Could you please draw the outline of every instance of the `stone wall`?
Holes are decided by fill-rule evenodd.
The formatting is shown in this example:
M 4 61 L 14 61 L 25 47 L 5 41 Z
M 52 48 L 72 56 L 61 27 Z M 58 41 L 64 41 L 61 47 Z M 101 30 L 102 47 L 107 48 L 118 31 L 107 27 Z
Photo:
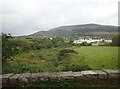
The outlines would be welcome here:
M 119 79 L 119 70 L 88 70 L 88 71 L 72 72 L 73 71 L 63 72 L 54 72 L 50 73 L 46 72 L 40 73 L 31 73 L 15 74 L 4 74 L 1 76 L 0 77 L 1 79 L 2 77 L 2 82 L 3 86 L 8 86 L 18 84 L 32 83 L 45 82 L 54 82 L 69 81 L 76 81 L 80 82 L 91 80 L 109 80 L 107 79 L 111 80 L 115 80 Z

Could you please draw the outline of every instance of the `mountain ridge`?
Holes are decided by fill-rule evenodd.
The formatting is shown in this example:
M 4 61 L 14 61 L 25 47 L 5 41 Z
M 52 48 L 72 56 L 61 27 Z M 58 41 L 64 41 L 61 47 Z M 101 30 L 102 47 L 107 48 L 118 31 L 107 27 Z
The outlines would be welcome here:
M 90 23 L 90 24 L 73 25 L 61 26 L 50 29 L 47 31 L 39 31 L 35 33 L 31 34 L 31 36 L 40 36 L 44 37 L 42 36 L 51 37 L 55 37 L 55 36 L 59 37 L 63 36 L 61 37 L 72 37 L 87 36 L 113 36 L 117 35 L 118 31 L 118 26 L 107 25 L 103 25 Z

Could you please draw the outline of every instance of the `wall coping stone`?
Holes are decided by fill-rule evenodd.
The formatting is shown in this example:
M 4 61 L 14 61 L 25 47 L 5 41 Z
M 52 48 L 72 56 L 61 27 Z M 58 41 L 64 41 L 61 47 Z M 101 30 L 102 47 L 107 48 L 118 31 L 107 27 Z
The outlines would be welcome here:
M 64 72 L 54 72 L 50 73 L 46 72 L 38 73 L 31 73 L 15 74 L 6 74 L 0 75 L 1 79 L 2 77 L 2 82 L 3 86 L 8 84 L 8 83 L 12 84 L 19 83 L 24 83 L 35 82 L 33 83 L 42 82 L 46 82 L 53 81 L 57 82 L 66 80 L 67 81 L 78 81 L 85 80 L 83 81 L 92 80 L 98 80 L 105 79 L 103 80 L 110 79 L 118 79 L 120 78 L 119 75 L 120 74 L 119 70 L 112 70 L 104 69 L 102 70 L 90 70 L 82 71 L 74 72 L 70 71 Z

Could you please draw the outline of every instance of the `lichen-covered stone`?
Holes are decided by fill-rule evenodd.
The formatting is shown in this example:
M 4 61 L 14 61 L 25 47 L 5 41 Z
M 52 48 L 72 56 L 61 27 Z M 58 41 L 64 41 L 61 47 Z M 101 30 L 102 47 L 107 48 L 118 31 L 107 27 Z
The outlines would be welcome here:
M 7 79 L 11 77 L 12 76 L 13 76 L 12 72 L 11 74 L 3 74 L 2 77 L 3 79 Z
M 55 72 L 51 73 L 49 73 L 48 77 L 50 81 L 57 81 L 58 82 L 59 81 L 59 77 L 57 73 Z
M 118 70 L 113 70 L 107 69 L 103 69 L 103 71 L 107 73 L 109 79 L 110 78 L 118 78 L 120 73 L 120 71 Z
M 102 79 L 102 81 L 107 79 L 107 81 L 111 80 L 115 80 L 115 82 L 118 78 L 119 72 L 118 70 L 86 70 L 88 71 L 74 72 L 70 71 L 66 72 L 57 72 L 47 73 L 49 72 L 35 73 L 31 74 L 31 73 L 18 74 L 12 75 L 14 74 L 2 74 L 4 75 L 0 76 L 0 80 L 1 79 L 3 80 L 2 84 L 4 85 L 2 86 L 7 86 L 18 83 L 17 85 L 21 85 L 20 84 L 24 85 L 28 83 L 29 83 L 33 82 L 31 83 L 44 82 L 56 82 L 73 81 L 71 82 L 76 81 L 85 82 L 85 81 L 89 82 L 87 81 L 92 80 L 92 82 L 96 82 Z
M 85 80 L 86 76 L 85 78 L 83 74 L 80 73 L 82 72 L 73 72 L 73 74 L 74 80 L 72 81 L 81 81 Z
M 11 84 L 12 83 L 17 83 L 18 81 L 18 77 L 19 79 L 20 74 L 17 74 L 13 75 L 13 76 L 9 78 Z
M 44 82 L 48 81 L 49 77 L 48 78 L 49 74 L 48 72 L 43 72 L 45 73 L 40 73 L 39 78 L 40 81 Z
M 48 78 L 50 73 L 46 72 L 42 72 L 44 73 L 34 73 L 29 76 L 29 81 L 32 82 L 43 82 L 48 81 Z
M 73 76 L 76 77 L 80 77 L 84 75 L 80 72 L 73 72 Z
M 92 70 L 88 70 L 90 71 L 81 71 L 81 75 L 82 74 L 88 79 L 97 79 L 97 75 L 98 76 L 96 72 Z
M 7 84 L 9 82 L 9 78 L 14 75 L 12 74 L 3 74 L 2 77 L 2 82 L 3 84 Z
M 107 73 L 101 70 L 94 70 L 97 74 L 98 75 L 98 79 L 107 79 Z
M 22 83 L 28 83 L 28 79 L 31 74 L 32 73 L 24 73 L 26 74 L 22 74 L 18 77 L 20 78 L 18 79 L 20 83 L 24 82 Z
M 62 78 L 60 79 L 71 80 L 75 77 L 73 77 L 73 72 L 71 71 L 67 71 L 69 72 L 59 72 L 58 76 Z
M 31 82 L 35 82 L 33 83 L 39 82 L 40 73 L 33 73 L 35 74 L 31 74 L 29 77 L 29 81 Z

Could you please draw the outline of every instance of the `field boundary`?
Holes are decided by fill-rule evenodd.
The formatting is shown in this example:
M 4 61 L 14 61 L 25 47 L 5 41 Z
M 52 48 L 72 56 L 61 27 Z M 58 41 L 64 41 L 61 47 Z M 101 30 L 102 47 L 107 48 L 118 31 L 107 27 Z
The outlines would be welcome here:
M 2 82 L 3 86 L 13 85 L 16 84 L 31 83 L 46 82 L 51 82 L 49 81 L 54 82 L 69 81 L 71 81 L 80 82 L 92 80 L 92 81 L 95 80 L 117 80 L 118 78 L 118 81 L 120 77 L 119 76 L 120 72 L 119 72 L 120 70 L 115 70 L 106 69 L 102 70 L 91 70 L 76 72 L 69 71 L 65 72 L 54 72 L 50 73 L 46 72 L 36 73 L 31 73 L 15 74 L 6 74 L 0 75 L 0 78 L 2 78 Z

